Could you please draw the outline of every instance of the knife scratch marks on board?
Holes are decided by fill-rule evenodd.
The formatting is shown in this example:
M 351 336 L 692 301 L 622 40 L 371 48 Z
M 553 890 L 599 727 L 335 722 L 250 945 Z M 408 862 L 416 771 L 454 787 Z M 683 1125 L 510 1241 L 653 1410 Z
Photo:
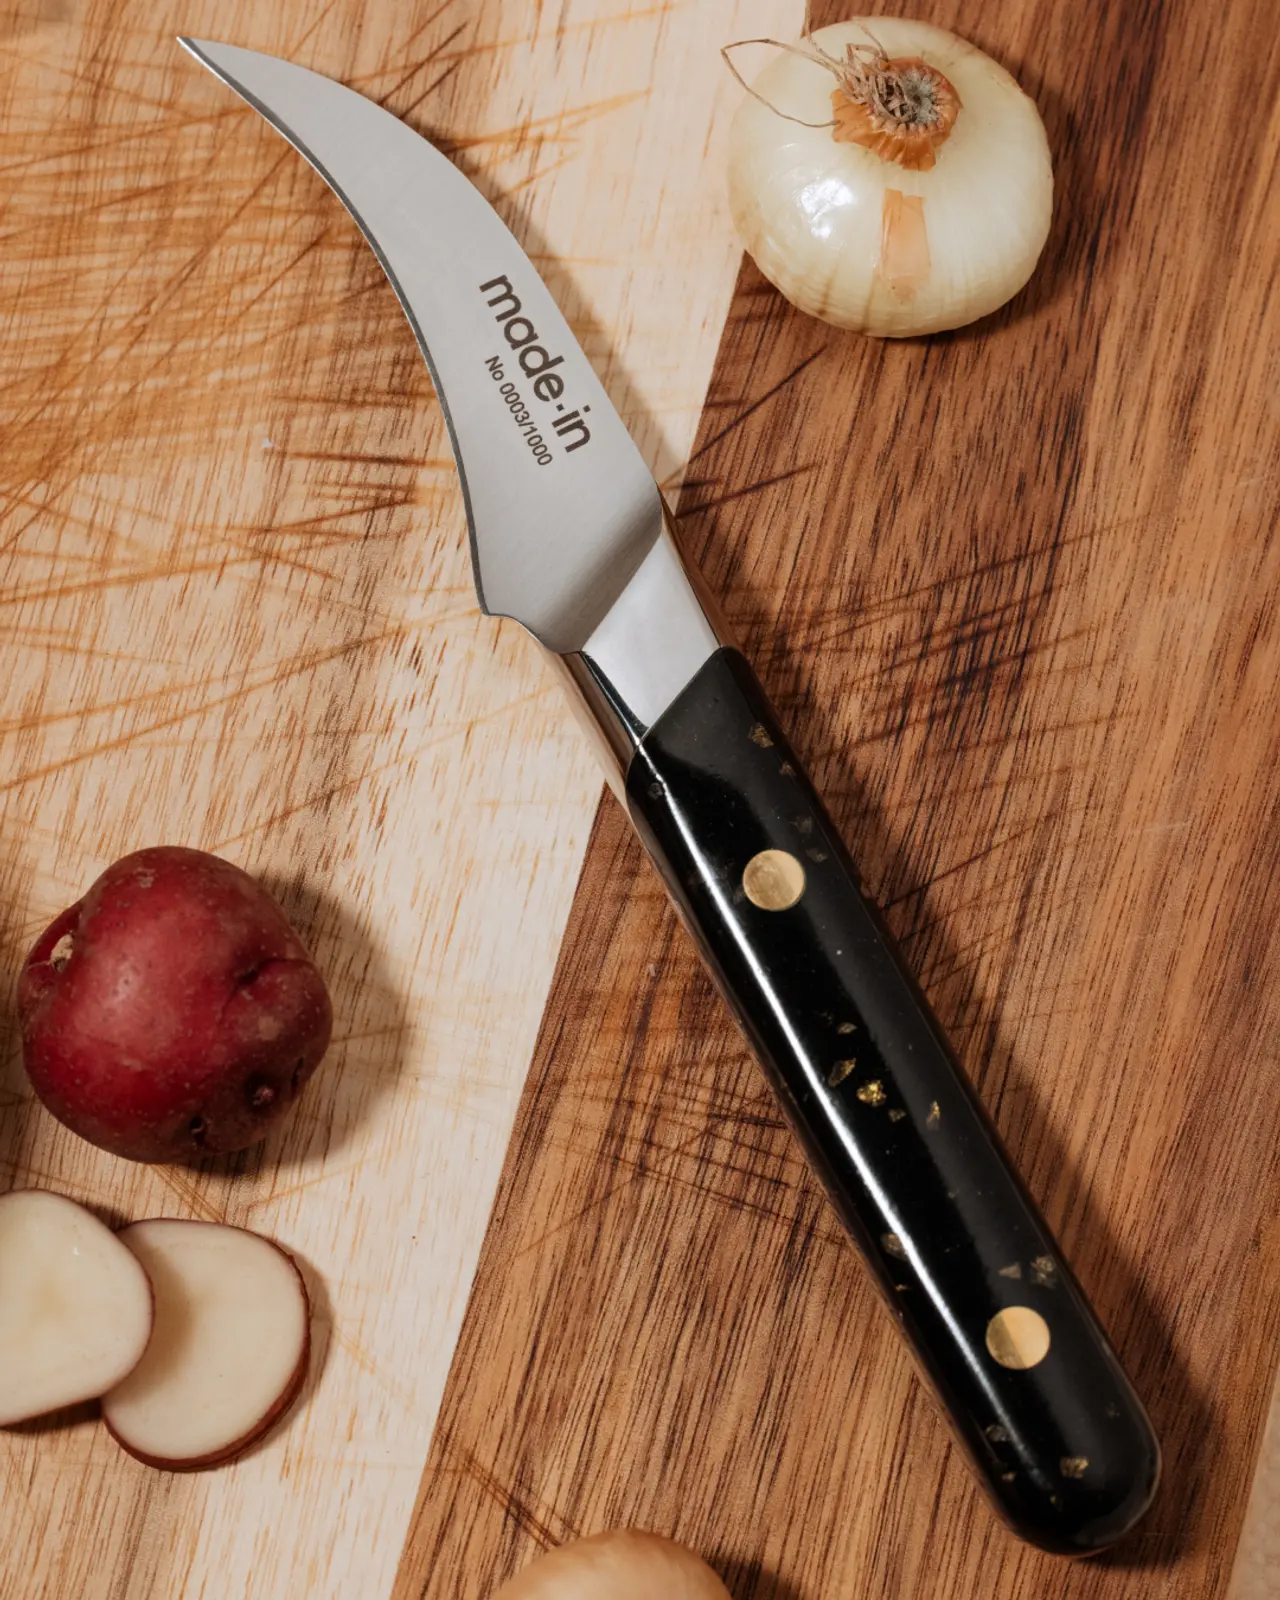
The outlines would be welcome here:
M 221 303 L 230 314 L 230 322 L 234 323 L 248 318 L 259 304 L 295 273 L 309 257 L 329 243 L 332 225 L 327 222 L 250 295 L 242 299 L 240 285 L 229 281 Z
M 581 131 L 593 123 L 629 106 L 648 99 L 651 91 L 644 89 L 619 94 L 541 118 L 529 119 L 502 129 L 449 141 L 441 141 L 441 147 L 451 154 L 483 149 L 497 159 L 524 152 L 533 144 L 539 146 L 576 139 Z
M 520 179 L 512 181 L 503 187 L 506 194 L 515 194 L 544 181 L 550 174 L 571 164 L 577 157 L 577 151 L 571 151 L 544 166 L 539 167 Z M 575 327 L 581 341 L 584 335 Z M 575 319 L 570 319 L 572 327 Z
M 698 460 L 731 435 L 759 410 L 786 390 L 810 365 L 824 354 L 828 346 L 824 343 L 803 358 L 786 374 L 760 395 L 748 403 L 734 419 L 697 446 L 690 456 L 688 466 Z
M 199 562 L 115 573 L 95 579 L 81 579 L 65 583 L 0 591 L 0 606 L 29 606 L 39 602 L 64 600 L 83 595 L 156 583 L 185 580 L 207 574 L 224 574 L 242 566 L 260 567 L 273 564 L 277 558 L 269 551 L 254 551 L 237 559 L 224 556 Z M 281 557 L 280 563 L 327 579 L 330 574 Z
M 326 805 L 338 796 L 353 793 L 377 777 L 417 760 L 429 751 L 445 743 L 467 738 L 479 727 L 506 721 L 523 708 L 542 701 L 559 692 L 557 684 L 549 683 L 534 692 L 504 704 L 483 716 L 439 729 L 431 738 L 409 750 L 402 750 L 385 762 L 362 770 L 285 806 L 237 833 L 220 839 L 209 847 L 216 852 L 265 833 L 306 812 Z
M 425 1427 L 429 1428 L 432 1418 L 419 1401 L 415 1391 L 400 1381 L 336 1320 L 329 1320 L 329 1333 L 331 1338 L 357 1366 L 378 1384 L 393 1400 Z
M 1040 826 L 1038 821 L 1012 830 L 966 855 L 964 859 L 930 873 L 927 877 L 905 889 L 893 897 L 882 902 L 882 910 L 893 909 L 923 894 L 948 879 L 988 860 L 999 851 L 1023 842 L 1036 834 Z M 983 892 L 989 896 L 989 889 Z
M 162 1185 L 178 1196 L 188 1210 L 210 1222 L 223 1223 L 228 1222 L 228 1209 L 207 1198 L 204 1188 L 196 1179 L 187 1177 L 176 1167 L 160 1166 L 155 1169 L 155 1175 Z
M 445 66 L 443 70 L 421 91 L 413 99 L 407 103 L 399 114 L 408 120 L 425 100 L 434 95 L 462 69 L 463 61 L 458 61 Z
M 7 1171 L 17 1178 L 33 1179 L 33 1186 L 49 1187 L 83 1204 L 92 1205 L 101 1203 L 101 1191 L 95 1192 L 95 1186 L 67 1173 L 41 1166 L 29 1161 L 17 1161 L 0 1154 L 0 1170 Z M 34 1104 L 34 1097 L 17 1102 L 19 1106 L 30 1106 Z
M 561 43 L 580 33 L 594 33 L 669 16 L 677 7 L 673 0 L 665 0 L 659 5 L 633 9 L 600 17 L 590 17 L 580 21 L 569 21 L 563 7 L 557 15 L 552 36 Z M 495 55 L 508 50 L 530 50 L 538 41 L 541 31 L 536 25 L 532 31 L 521 35 L 483 41 L 458 52 L 442 52 L 438 59 L 450 59 L 454 54 L 461 60 L 470 60 L 485 55 Z
M 76 750 L 70 755 L 0 783 L 1 794 L 89 761 L 102 754 L 123 748 L 147 735 L 208 715 L 212 711 L 238 704 L 250 697 L 281 686 L 292 678 L 312 673 L 320 666 L 334 663 L 350 655 L 403 638 L 409 630 L 399 628 L 380 635 L 346 642 L 331 649 L 285 663 L 266 677 L 195 705 L 188 705 L 145 726 L 87 748 Z
M 656 1144 L 644 1139 L 639 1155 L 616 1145 L 611 1154 L 610 1169 L 630 1168 L 629 1176 L 608 1184 L 604 1191 L 524 1244 L 516 1254 L 520 1257 L 541 1252 L 558 1234 L 614 1202 L 640 1182 L 660 1182 L 707 1196 L 735 1211 L 755 1212 L 774 1219 L 798 1205 L 817 1201 L 815 1182 L 789 1145 L 779 1159 L 777 1139 L 785 1134 L 780 1117 L 760 1117 L 755 1125 L 768 1131 L 769 1140 L 755 1147 L 743 1139 L 744 1129 L 750 1124 L 734 1111 L 716 1112 L 702 1097 L 695 1114 L 682 1121 L 686 1136 L 673 1143 Z M 815 1228 L 814 1240 L 843 1249 L 843 1237 L 835 1228 Z M 763 1186 L 771 1196 L 787 1199 L 785 1207 L 752 1196 L 740 1186 Z M 619 1079 L 611 1079 L 613 1094 L 606 1085 L 600 1101 L 607 1110 L 616 1106 Z M 727 1153 L 713 1156 L 710 1150 L 723 1142 Z M 665 1119 L 673 1130 L 681 1124 Z
M 463 1447 L 451 1436 L 440 1429 L 436 1435 L 441 1462 L 436 1470 L 441 1477 L 462 1474 L 474 1481 L 484 1494 L 501 1506 L 504 1516 L 521 1529 L 543 1549 L 549 1549 L 581 1537 L 579 1529 L 553 1506 L 536 1514 L 526 1500 L 507 1487 L 473 1452 Z
M 367 1043 L 374 1040 L 382 1041 L 401 1038 L 413 1028 L 414 1024 L 404 1019 L 399 1019 L 393 1022 L 383 1025 L 357 1029 L 332 1036 L 331 1046 L 336 1047 Z
M 20 172 L 30 172 L 59 164 L 73 163 L 86 157 L 98 161 L 106 155 L 130 152 L 137 144 L 156 139 L 161 130 L 166 137 L 212 125 L 229 122 L 238 115 L 234 107 L 214 109 L 191 116 L 175 117 L 171 106 L 154 101 L 154 109 L 165 118 L 163 130 L 149 124 L 137 130 L 113 135 L 98 127 L 85 129 L 83 143 L 59 146 L 56 141 L 43 141 L 39 153 L 0 164 L 0 177 Z M 121 169 L 134 173 L 137 167 L 131 161 L 121 163 Z
M 905 597 L 901 606 L 874 605 L 851 616 L 848 606 L 836 608 L 822 602 L 821 589 L 815 594 L 813 607 L 796 623 L 800 635 L 813 646 L 831 645 L 865 632 L 874 632 L 893 619 L 914 625 L 912 635 L 928 633 L 921 641 L 922 648 L 932 651 L 942 648 L 947 629 L 958 630 L 989 624 L 997 628 L 1017 620 L 1028 601 L 1048 599 L 1048 591 L 1038 586 L 1029 593 L 1021 586 L 1015 594 L 984 594 L 975 606 L 972 590 L 979 577 L 973 572 L 964 572 L 930 585 L 924 593 Z M 936 602 L 932 609 L 920 604 L 927 594 Z M 1019 583 L 1023 562 L 1008 563 L 1019 568 Z M 947 614 L 954 611 L 954 620 Z
M 414 470 L 436 470 L 451 473 L 455 468 L 452 457 L 435 455 L 429 456 L 353 451 L 325 450 L 290 450 L 282 453 L 287 460 L 365 466 L 372 465 L 396 467 Z M 377 510 L 391 509 L 404 502 L 393 501 L 378 505 Z M 308 525 L 295 523 L 294 527 Z
M 393 74 L 406 74 L 406 65 L 422 36 L 447 12 L 453 8 L 455 0 L 445 0 L 427 15 L 409 32 L 396 38 L 394 58 L 371 70 L 345 73 L 342 81 L 375 99 L 380 98 L 371 88 Z M 407 74 L 402 81 L 406 82 L 425 65 L 440 61 L 448 43 L 465 31 L 465 24 L 461 24 L 442 40 L 430 46 L 425 56 L 418 62 L 408 66 Z M 295 59 L 293 55 L 285 51 L 285 59 Z
M 815 471 L 815 464 L 807 463 L 783 470 L 771 476 L 728 491 L 716 497 L 681 507 L 680 514 L 681 519 L 695 517 L 799 477 L 805 476 Z
M 432 47 L 425 57 L 402 70 L 401 75 L 391 87 L 371 96 L 378 104 L 403 118 L 407 118 L 418 105 L 457 69 L 457 61 L 447 67 L 445 73 L 407 103 L 397 104 L 397 97 L 426 67 L 439 65 L 442 50 L 466 32 L 466 24 L 459 24 L 437 45 Z M 365 83 L 373 81 L 367 78 L 361 81 Z
M 549 1241 L 564 1230 L 601 1209 L 640 1180 L 655 1175 L 656 1167 L 637 1160 L 628 1162 L 621 1154 L 615 1154 L 614 1162 L 633 1166 L 631 1174 L 620 1181 L 612 1184 L 573 1213 L 563 1217 L 551 1227 L 524 1243 L 517 1253 L 517 1257 L 540 1253 Z M 707 1130 L 699 1127 L 686 1139 L 663 1153 L 669 1158 L 677 1158 L 707 1137 Z M 660 1172 L 658 1176 L 669 1176 Z
M 335 538 L 335 524 L 355 517 L 367 521 L 410 508 L 417 503 L 412 488 L 388 498 L 384 494 L 375 499 L 304 517 L 256 527 L 250 525 L 232 526 L 229 531 L 263 538 L 320 534 Z M 358 535 L 336 534 L 337 538 L 343 541 L 358 537 L 362 543 L 366 533 L 363 528 Z M 281 459 L 292 459 L 293 451 L 281 451 Z M 389 530 L 387 536 L 398 534 L 399 530 Z
M 361 1160 L 338 1167 L 326 1167 L 320 1172 L 294 1183 L 282 1185 L 271 1182 L 268 1190 L 244 1202 L 241 1209 L 247 1214 L 266 1206 L 276 1206 L 286 1199 L 293 1199 L 299 1194 L 344 1177 L 349 1178 L 361 1171 L 365 1163 Z M 335 1070 L 338 1063 L 326 1061 L 326 1070 Z
M 281 53 L 289 59 L 296 59 L 303 49 L 331 16 L 339 4 L 341 0 L 326 0 L 314 17 L 310 19 L 306 27 L 293 39 L 288 48 Z M 450 0 L 445 0 L 446 6 Z
M 185 702 L 189 696 L 243 674 L 243 668 L 233 668 L 219 674 L 205 676 L 198 680 L 186 680 L 109 699 L 97 699 L 60 707 L 50 711 L 0 720 L 0 734 L 52 727 L 60 722 L 116 713 L 170 700 Z M 191 707 L 191 715 L 200 716 L 211 707 L 218 708 L 264 687 L 275 687 L 289 675 L 314 672 L 331 661 L 345 657 L 351 649 L 362 643 L 398 643 L 413 635 L 406 629 L 393 634 L 388 632 L 373 640 L 348 643 L 331 653 L 291 664 L 286 672 L 277 671 L 267 683 L 249 686 L 242 685 L 229 697 Z M 79 648 L 78 653 L 118 662 L 136 662 L 152 665 L 173 666 L 179 663 L 161 658 L 136 655 L 91 641 Z M 29 647 L 54 648 L 56 643 L 40 639 L 26 629 L 24 638 Z

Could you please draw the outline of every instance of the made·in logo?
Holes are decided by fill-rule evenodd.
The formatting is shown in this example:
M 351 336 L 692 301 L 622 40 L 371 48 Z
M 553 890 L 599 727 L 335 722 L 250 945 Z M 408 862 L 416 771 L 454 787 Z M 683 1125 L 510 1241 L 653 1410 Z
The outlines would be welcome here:
M 494 311 L 496 320 L 502 325 L 506 341 L 517 354 L 518 363 L 524 374 L 531 379 L 534 395 L 544 403 L 553 404 L 557 415 L 550 426 L 562 443 L 566 454 L 580 448 L 592 437 L 584 418 L 590 411 L 589 405 L 567 412 L 561 398 L 564 392 L 563 378 L 555 369 L 563 364 L 563 356 L 549 356 L 530 320 L 522 314 L 522 306 L 509 279 L 502 275 L 480 285 L 480 292 L 489 297 L 486 302 Z

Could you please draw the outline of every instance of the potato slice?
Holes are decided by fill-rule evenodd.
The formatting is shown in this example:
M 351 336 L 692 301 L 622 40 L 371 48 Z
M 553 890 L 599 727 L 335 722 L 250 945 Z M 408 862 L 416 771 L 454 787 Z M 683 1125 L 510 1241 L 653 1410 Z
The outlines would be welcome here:
M 309 1353 L 309 1305 L 304 1283 L 292 1258 L 269 1239 L 236 1227 L 176 1219 L 149 1219 L 126 1227 L 118 1237 L 143 1265 L 155 1291 L 155 1329 L 144 1358 L 130 1375 L 103 1399 L 103 1415 L 111 1433 L 125 1450 L 150 1466 L 191 1471 L 230 1460 L 263 1436 L 295 1400 L 305 1377 Z
M 11 1424 L 90 1399 L 119 1383 L 137 1364 L 147 1347 L 153 1320 L 152 1290 L 142 1265 L 104 1224 L 76 1202 L 46 1190 L 15 1191 L 0 1197 L 0 1424 Z

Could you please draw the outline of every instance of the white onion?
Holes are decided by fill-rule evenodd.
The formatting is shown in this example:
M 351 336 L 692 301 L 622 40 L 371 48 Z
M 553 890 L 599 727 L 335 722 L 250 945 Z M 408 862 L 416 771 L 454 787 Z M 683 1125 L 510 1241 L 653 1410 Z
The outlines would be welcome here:
M 1026 283 L 1045 244 L 1052 213 L 1052 169 L 1047 139 L 1036 106 L 1004 69 L 971 44 L 927 23 L 871 16 L 814 31 L 811 45 L 840 62 L 851 45 L 858 61 L 882 66 L 916 59 L 942 75 L 960 101 L 949 133 L 938 123 L 936 148 L 923 151 L 930 170 L 912 170 L 908 113 L 895 160 L 850 141 L 833 126 L 833 105 L 861 118 L 861 108 L 843 96 L 832 102 L 839 81 L 831 66 L 809 54 L 809 43 L 783 51 L 755 81 L 732 125 L 729 174 L 731 211 L 746 248 L 766 277 L 802 310 L 837 325 L 880 336 L 907 337 L 958 327 L 998 309 Z M 896 135 L 880 142 L 894 147 Z
M 493 1600 L 731 1600 L 726 1589 L 709 1566 L 690 1550 L 658 1535 L 632 1530 L 620 1530 L 577 1540 L 533 1561 L 493 1596 Z

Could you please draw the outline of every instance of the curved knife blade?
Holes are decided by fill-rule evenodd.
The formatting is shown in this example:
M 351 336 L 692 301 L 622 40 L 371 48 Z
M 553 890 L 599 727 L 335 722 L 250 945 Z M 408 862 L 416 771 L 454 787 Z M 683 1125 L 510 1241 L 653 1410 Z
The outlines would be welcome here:
M 479 191 L 430 143 L 368 98 L 310 70 L 259 52 L 182 37 L 184 48 L 265 117 L 323 177 L 356 221 L 389 277 L 429 367 L 449 428 L 466 502 L 476 586 L 483 610 L 522 622 L 544 645 L 561 654 L 581 649 L 662 531 L 662 500 L 652 476 L 552 297 L 518 243 Z

